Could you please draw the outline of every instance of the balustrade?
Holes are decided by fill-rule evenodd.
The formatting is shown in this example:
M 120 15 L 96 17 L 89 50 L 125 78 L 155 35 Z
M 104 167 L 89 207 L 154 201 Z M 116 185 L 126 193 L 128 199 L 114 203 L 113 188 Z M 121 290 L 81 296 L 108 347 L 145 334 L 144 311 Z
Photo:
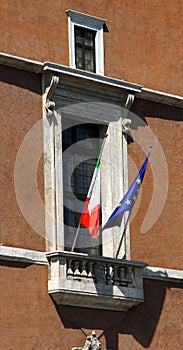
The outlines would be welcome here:
M 108 285 L 125 286 L 129 286 L 136 289 L 135 276 L 135 269 L 125 265 L 124 261 L 122 267 L 119 262 L 113 263 L 105 262 L 98 262 L 90 261 L 89 256 L 87 259 L 83 258 L 77 259 L 70 257 L 66 259 L 66 278 L 68 279 L 86 282 L 93 282 L 97 284 L 100 283 Z
M 143 292 L 143 268 L 147 265 L 144 263 L 117 259 L 105 257 L 96 257 L 83 254 L 67 252 L 52 252 L 47 254 L 50 267 L 49 269 L 50 273 L 49 286 L 49 292 L 55 299 L 58 304 L 74 305 L 78 306 L 109 309 L 126 311 L 131 307 L 143 301 L 144 297 Z

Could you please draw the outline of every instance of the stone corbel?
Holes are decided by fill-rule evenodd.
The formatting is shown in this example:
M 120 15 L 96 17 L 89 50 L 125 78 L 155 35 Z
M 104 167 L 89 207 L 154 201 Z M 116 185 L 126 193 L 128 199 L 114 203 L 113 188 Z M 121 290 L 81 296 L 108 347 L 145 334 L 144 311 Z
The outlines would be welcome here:
M 129 127 L 131 124 L 131 120 L 127 118 L 123 118 L 121 122 L 122 125 L 122 129 L 124 133 L 127 133 L 129 131 Z
M 122 125 L 122 129 L 124 133 L 128 133 L 129 131 L 129 126 L 131 125 L 131 121 L 128 117 L 129 110 L 130 110 L 134 102 L 134 95 L 132 94 L 128 94 L 127 97 L 125 104 L 125 109 L 127 110 L 125 114 L 127 115 L 123 116 L 122 120 L 121 121 Z
M 72 348 L 72 350 L 102 350 L 101 345 L 101 343 L 100 343 L 96 334 L 93 330 L 91 336 L 87 336 L 87 337 L 84 347 L 80 348 L 76 347 Z
M 46 115 L 49 117 L 53 113 L 53 109 L 55 105 L 55 102 L 50 100 L 52 99 L 52 98 L 55 90 L 59 82 L 59 77 L 57 76 L 52 76 L 52 78 L 50 84 L 46 89 L 46 104 L 45 102 Z
M 128 94 L 125 104 L 125 108 L 129 110 L 130 110 L 134 102 L 134 100 L 135 96 L 132 94 Z

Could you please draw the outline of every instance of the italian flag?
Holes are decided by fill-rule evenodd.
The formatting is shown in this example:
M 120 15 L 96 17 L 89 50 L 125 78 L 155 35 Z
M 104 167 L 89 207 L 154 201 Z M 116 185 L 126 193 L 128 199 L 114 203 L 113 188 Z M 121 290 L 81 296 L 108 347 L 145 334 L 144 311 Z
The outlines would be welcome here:
M 80 219 L 80 223 L 88 229 L 92 238 L 94 238 L 98 237 L 100 233 L 99 229 L 100 221 L 100 212 L 101 208 L 100 203 L 100 162 L 102 153 L 102 149 L 101 149 L 97 162 L 93 175 L 89 190 L 86 198 L 83 211 Z

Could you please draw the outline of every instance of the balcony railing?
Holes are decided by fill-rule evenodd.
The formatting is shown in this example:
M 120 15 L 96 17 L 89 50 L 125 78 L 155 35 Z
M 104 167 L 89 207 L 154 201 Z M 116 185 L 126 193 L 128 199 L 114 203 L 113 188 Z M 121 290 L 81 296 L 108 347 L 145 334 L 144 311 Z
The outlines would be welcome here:
M 86 307 L 102 309 L 117 310 L 126 311 L 130 308 L 144 301 L 143 286 L 143 270 L 146 265 L 145 263 L 130 261 L 104 257 L 95 257 L 77 253 L 65 252 L 56 252 L 47 253 L 47 257 L 49 262 L 49 278 L 48 287 L 49 291 L 56 303 L 61 304 Z

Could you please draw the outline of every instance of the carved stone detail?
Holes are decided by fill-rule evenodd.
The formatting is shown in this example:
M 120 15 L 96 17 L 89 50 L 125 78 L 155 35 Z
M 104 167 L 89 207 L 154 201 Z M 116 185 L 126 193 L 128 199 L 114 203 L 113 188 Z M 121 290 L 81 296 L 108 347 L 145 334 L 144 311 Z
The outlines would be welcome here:
M 125 106 L 124 106 L 126 110 L 123 114 L 122 121 L 121 119 L 123 133 L 128 133 L 129 131 L 129 126 L 131 125 L 131 121 L 128 117 L 129 111 L 131 108 L 134 102 L 134 98 L 135 98 L 133 94 L 130 94 L 128 93 L 125 104 Z
M 121 122 L 122 124 L 122 129 L 124 133 L 127 133 L 129 130 L 129 125 L 131 125 L 131 120 L 126 118 L 124 118 L 124 120 L 123 118 Z
M 143 270 L 146 265 L 145 263 L 135 262 L 127 260 L 110 258 L 108 257 L 99 257 L 89 256 L 85 254 L 79 253 L 57 251 L 55 252 L 46 253 L 51 267 L 51 271 L 50 278 L 48 282 L 48 289 L 54 300 L 59 305 L 68 305 L 99 309 L 105 309 L 119 311 L 126 311 L 130 308 L 144 301 L 143 284 Z
M 101 343 L 100 343 L 96 334 L 93 330 L 91 336 L 87 336 L 87 337 L 84 347 L 80 348 L 76 347 L 72 348 L 72 350 L 102 350 Z
M 134 100 L 135 96 L 132 94 L 128 94 L 125 104 L 125 108 L 129 110 L 130 110 L 134 102 Z
M 50 100 L 52 99 L 52 97 L 57 86 L 59 82 L 59 77 L 57 76 L 52 76 L 52 78 L 50 84 L 46 89 L 46 103 L 45 105 L 46 113 L 48 117 L 51 116 L 51 115 L 53 111 L 53 107 L 55 106 L 55 102 Z

